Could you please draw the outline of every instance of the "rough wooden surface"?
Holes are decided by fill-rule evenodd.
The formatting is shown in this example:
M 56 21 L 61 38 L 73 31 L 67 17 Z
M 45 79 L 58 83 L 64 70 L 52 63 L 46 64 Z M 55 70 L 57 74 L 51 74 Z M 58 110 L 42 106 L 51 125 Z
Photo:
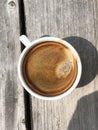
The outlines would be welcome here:
M 18 1 L 16 0 L 12 1 L 8 0 L 0 0 L 0 130 L 26 130 L 25 123 L 25 111 L 24 104 L 23 89 L 20 84 L 17 74 L 17 65 L 19 56 L 21 52 L 21 49 L 19 39 L 20 32 L 19 25 L 19 8 Z
M 98 130 L 98 68 L 98 1 L 96 0 L 43 0 L 13 0 L 15 1 L 8 0 L 0 1 L 0 11 L 1 12 L 0 19 L 0 130 L 26 130 L 30 129 L 30 127 L 26 128 L 26 121 L 30 125 L 29 121 L 30 121 L 29 117 L 31 118 L 31 129 L 34 130 Z M 77 88 L 68 96 L 60 100 L 54 101 L 45 101 L 39 100 L 32 96 L 30 98 L 30 105 L 29 103 L 29 97 L 27 93 L 25 93 L 25 99 L 24 94 L 23 89 L 20 84 L 17 74 L 17 64 L 21 49 L 20 43 L 18 39 L 20 33 L 27 33 L 28 37 L 33 40 L 42 36 L 43 35 L 49 35 L 58 37 L 63 38 L 69 42 L 75 47 L 79 54 L 81 58 L 83 66 L 83 71 L 82 75 L 81 80 Z M 20 9 L 19 11 L 19 3 L 21 2 Z M 23 18 L 23 13 L 25 13 L 25 18 Z M 19 25 L 19 21 L 21 26 L 21 29 Z M 26 31 L 24 30 L 26 25 Z M 24 9 L 23 6 L 23 1 L 24 3 Z M 20 21 L 19 18 L 19 13 L 20 15 Z M 24 21 L 26 17 L 26 22 Z M 26 119 L 24 118 L 26 114 Z M 24 99 L 25 101 L 25 106 L 24 103 Z M 32 107 L 29 109 L 30 106 Z
M 32 40 L 36 39 L 43 35 L 49 35 L 64 38 L 72 44 L 76 48 L 80 55 L 83 65 L 83 72 L 81 80 L 79 86 L 68 96 L 60 100 L 56 101 L 45 101 L 39 100 L 32 96 L 31 97 L 31 106 L 32 112 L 31 116 L 32 120 L 32 130 L 97 130 L 98 128 L 98 90 L 98 60 L 97 62 L 98 56 L 98 51 L 97 53 L 98 47 L 98 1 L 96 0 L 24 0 L 25 11 L 26 21 L 26 29 L 28 37 Z

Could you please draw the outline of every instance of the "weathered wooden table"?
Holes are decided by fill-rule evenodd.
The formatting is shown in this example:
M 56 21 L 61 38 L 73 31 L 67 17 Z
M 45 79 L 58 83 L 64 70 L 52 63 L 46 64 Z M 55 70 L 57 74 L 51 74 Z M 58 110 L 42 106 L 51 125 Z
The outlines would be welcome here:
M 0 130 L 98 130 L 98 51 L 97 53 L 98 47 L 98 0 L 0 0 Z M 82 61 L 83 67 L 83 71 L 82 75 L 81 80 L 78 86 L 71 94 L 64 98 L 60 100 L 54 101 L 45 101 L 39 100 L 34 97 L 29 95 L 23 88 L 21 85 L 17 75 L 17 65 L 20 53 L 23 49 L 23 47 L 19 41 L 19 37 L 21 34 L 25 34 L 30 38 L 28 39 L 34 40 L 44 35 L 49 35 L 58 37 L 63 38 L 72 44 L 76 49 L 80 55 Z

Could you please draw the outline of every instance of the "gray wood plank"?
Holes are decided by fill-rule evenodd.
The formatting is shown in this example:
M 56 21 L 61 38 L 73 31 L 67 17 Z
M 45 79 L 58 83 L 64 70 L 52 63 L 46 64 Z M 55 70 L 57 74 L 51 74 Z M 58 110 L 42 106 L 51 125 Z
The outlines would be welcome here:
M 98 1 L 96 0 L 46 0 L 24 0 L 25 7 L 26 23 L 26 29 L 28 37 L 32 40 L 36 39 L 43 35 L 49 35 L 64 38 L 68 41 L 76 48 L 80 55 L 82 61 L 83 67 L 83 72 L 79 86 L 72 93 L 66 97 L 60 100 L 56 101 L 45 101 L 39 100 L 32 96 L 31 97 L 32 103 L 31 101 L 32 113 L 32 129 L 35 130 L 89 130 L 94 130 L 98 129 L 98 123 L 97 125 L 98 115 L 98 99 L 98 60 L 97 62 L 98 54 Z
M 19 40 L 20 31 L 19 26 L 19 8 L 18 1 L 16 0 L 12 1 L 8 0 L 3 0 L 5 1 L 0 0 L 0 130 L 26 130 L 25 123 L 25 117 L 24 98 L 24 94 L 23 89 L 20 84 L 17 74 L 17 65 L 19 56 L 21 52 L 21 48 Z

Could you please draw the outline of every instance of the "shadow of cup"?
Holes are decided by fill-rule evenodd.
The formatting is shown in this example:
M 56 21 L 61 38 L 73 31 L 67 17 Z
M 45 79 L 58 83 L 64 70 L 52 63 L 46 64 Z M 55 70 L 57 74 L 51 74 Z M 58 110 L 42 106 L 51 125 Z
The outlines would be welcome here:
M 78 87 L 82 87 L 86 85 L 93 80 L 98 72 L 98 53 L 96 49 L 89 41 L 85 39 L 80 37 L 76 37 L 72 36 L 73 37 L 67 37 L 62 39 L 65 40 L 71 44 L 77 51 L 81 59 L 82 65 L 82 74 L 81 79 L 78 85 Z
M 75 110 L 73 115 L 69 123 L 68 128 L 67 130 L 97 130 L 98 128 L 98 91 L 97 91 L 93 93 L 92 93 L 81 98 L 79 100 L 77 103 L 76 110 Z

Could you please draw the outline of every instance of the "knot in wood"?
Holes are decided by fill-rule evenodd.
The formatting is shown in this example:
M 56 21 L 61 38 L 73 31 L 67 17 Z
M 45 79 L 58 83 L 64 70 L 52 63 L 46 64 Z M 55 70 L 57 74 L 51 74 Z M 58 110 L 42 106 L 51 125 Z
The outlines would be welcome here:
M 13 1 L 9 1 L 8 3 L 9 7 L 13 9 L 14 8 L 16 7 L 16 3 Z

